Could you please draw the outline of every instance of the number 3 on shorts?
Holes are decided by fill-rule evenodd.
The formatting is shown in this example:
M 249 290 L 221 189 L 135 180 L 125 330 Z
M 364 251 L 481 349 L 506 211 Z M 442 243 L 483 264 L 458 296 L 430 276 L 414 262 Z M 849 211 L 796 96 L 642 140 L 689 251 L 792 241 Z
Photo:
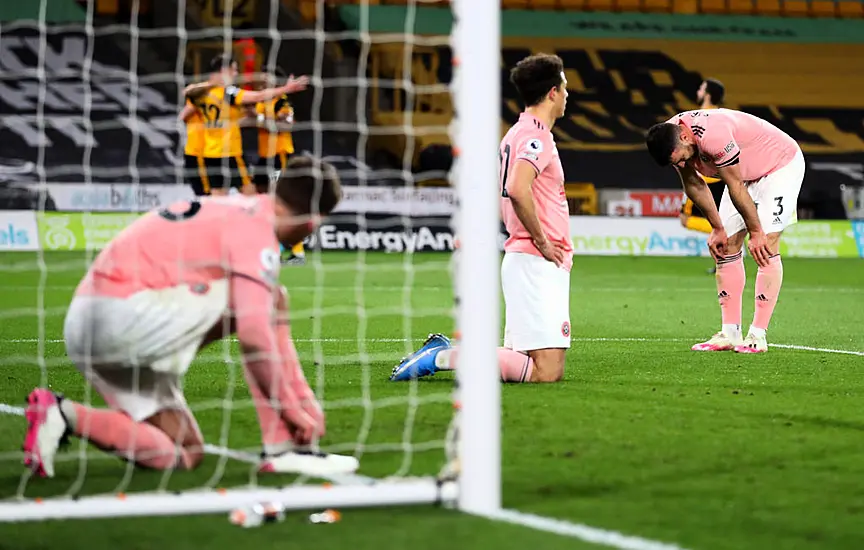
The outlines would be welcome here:
M 777 210 L 772 213 L 772 215 L 777 216 L 778 216 L 782 215 L 784 211 L 784 207 L 782 203 L 782 201 L 783 197 L 775 197 L 774 200 L 776 204 L 777 208 Z

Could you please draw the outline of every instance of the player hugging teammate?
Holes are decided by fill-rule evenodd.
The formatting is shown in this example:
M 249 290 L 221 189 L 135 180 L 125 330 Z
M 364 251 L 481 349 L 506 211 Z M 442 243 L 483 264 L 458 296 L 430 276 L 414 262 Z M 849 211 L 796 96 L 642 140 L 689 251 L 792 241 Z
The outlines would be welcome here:
M 268 193 L 272 182 L 276 181 L 294 150 L 291 128 L 293 121 L 293 112 L 288 95 L 305 89 L 308 82 L 307 77 L 289 78 L 278 68 L 268 78 L 270 86 L 260 90 L 243 90 L 236 86 L 238 74 L 237 63 L 229 56 L 218 56 L 211 63 L 211 74 L 206 82 L 188 86 L 184 93 L 187 102 L 179 118 L 186 123 L 185 169 L 187 180 L 196 195 L 224 195 L 232 188 L 242 190 L 245 194 Z M 243 152 L 241 125 L 245 120 L 253 120 L 258 127 L 259 160 L 254 179 L 250 173 Z M 296 243 L 285 263 L 300 264 L 306 262 L 302 243 Z M 275 84 L 276 77 L 282 77 L 286 83 L 280 87 Z

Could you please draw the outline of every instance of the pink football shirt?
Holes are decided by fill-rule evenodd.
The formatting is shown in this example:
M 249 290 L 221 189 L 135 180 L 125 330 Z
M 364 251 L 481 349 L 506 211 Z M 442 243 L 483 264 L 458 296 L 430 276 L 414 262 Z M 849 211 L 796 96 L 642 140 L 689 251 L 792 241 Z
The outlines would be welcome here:
M 208 283 L 237 274 L 272 287 L 277 284 L 280 266 L 278 245 L 273 228 L 274 204 L 270 197 L 262 195 L 252 197 L 238 196 L 207 198 L 199 201 L 175 203 L 166 209 L 149 212 L 126 228 L 100 252 L 76 291 L 76 295 L 92 295 L 124 298 L 142 290 L 167 288 L 181 285 L 200 286 L 205 290 Z
M 774 172 L 786 165 L 801 151 L 795 140 L 781 130 L 764 120 L 744 112 L 726 109 L 688 111 L 677 115 L 667 122 L 685 125 L 693 132 L 699 150 L 695 168 L 702 174 L 716 177 L 719 168 L 739 164 L 742 178 L 745 182 L 753 182 Z
M 518 121 L 506 134 L 500 144 L 499 155 L 502 165 L 501 185 L 502 189 L 501 209 L 503 222 L 510 236 L 503 245 L 506 252 L 519 252 L 543 257 L 534 244 L 530 234 L 518 218 L 506 191 L 507 179 L 516 162 L 527 162 L 535 169 L 536 175 L 532 188 L 533 195 L 540 224 L 550 241 L 561 243 L 569 253 L 565 259 L 565 268 L 569 271 L 572 266 L 572 255 L 573 247 L 569 229 L 569 214 L 564 187 L 564 171 L 550 129 L 533 115 L 523 112 Z

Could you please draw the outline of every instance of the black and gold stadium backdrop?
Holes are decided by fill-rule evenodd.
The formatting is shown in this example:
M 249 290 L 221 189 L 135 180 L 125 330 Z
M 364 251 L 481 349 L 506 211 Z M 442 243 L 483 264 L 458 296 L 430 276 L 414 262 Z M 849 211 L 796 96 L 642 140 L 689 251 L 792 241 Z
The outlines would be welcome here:
M 564 60 L 570 95 L 566 116 L 557 123 L 554 131 L 559 149 L 611 152 L 634 150 L 642 148 L 644 131 L 654 123 L 667 119 L 678 112 L 696 108 L 695 91 L 705 77 L 717 78 L 727 86 L 727 107 L 748 112 L 770 121 L 798 141 L 805 153 L 818 154 L 864 153 L 864 44 L 805 44 L 675 41 L 594 38 L 590 39 L 550 40 L 532 39 L 530 45 L 519 39 L 506 39 L 502 53 L 502 71 L 530 53 L 554 52 Z M 504 95 L 503 124 L 513 124 L 521 109 L 513 87 L 505 83 L 502 89 Z

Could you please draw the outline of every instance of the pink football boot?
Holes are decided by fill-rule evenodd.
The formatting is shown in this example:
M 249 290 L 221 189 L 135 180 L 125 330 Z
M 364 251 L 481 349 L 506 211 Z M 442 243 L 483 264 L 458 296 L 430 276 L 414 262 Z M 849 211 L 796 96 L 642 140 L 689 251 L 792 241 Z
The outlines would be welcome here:
M 732 351 L 736 345 L 740 345 L 742 341 L 727 337 L 724 332 L 718 332 L 711 337 L 708 341 L 696 344 L 690 348 L 693 351 L 698 351 L 703 352 L 708 351 L 713 352 L 728 351 Z
M 28 405 L 24 414 L 28 425 L 23 447 L 24 455 L 24 464 L 28 467 L 37 475 L 43 477 L 54 477 L 54 458 L 61 443 L 65 442 L 69 430 L 65 419 L 59 407 L 60 397 L 50 390 L 42 388 L 37 388 L 31 392 L 27 399 Z

